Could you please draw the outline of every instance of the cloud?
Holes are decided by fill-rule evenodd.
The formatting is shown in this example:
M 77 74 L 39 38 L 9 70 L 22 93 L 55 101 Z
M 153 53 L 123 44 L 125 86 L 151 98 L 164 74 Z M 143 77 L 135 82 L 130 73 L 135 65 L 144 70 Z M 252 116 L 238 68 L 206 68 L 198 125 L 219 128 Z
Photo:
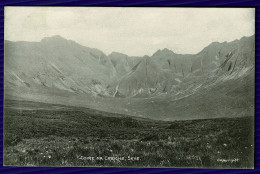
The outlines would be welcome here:
M 86 46 L 97 48 L 108 54 L 114 51 L 121 52 L 130 55 L 136 55 L 140 56 L 147 55 L 152 55 L 155 51 L 166 47 L 177 53 L 196 53 L 212 42 L 215 41 L 223 42 L 238 39 L 244 36 L 249 36 L 255 33 L 255 10 L 251 8 L 128 8 L 130 7 L 118 8 L 90 7 L 5 7 L 5 39 L 15 41 L 23 40 L 26 41 L 40 41 L 43 37 L 55 35 L 60 35 Z

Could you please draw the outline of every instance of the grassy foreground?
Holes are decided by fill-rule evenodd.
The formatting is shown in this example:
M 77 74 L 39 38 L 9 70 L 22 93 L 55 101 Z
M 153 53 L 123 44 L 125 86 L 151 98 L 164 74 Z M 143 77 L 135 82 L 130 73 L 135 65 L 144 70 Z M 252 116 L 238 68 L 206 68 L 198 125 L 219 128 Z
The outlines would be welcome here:
M 5 101 L 4 130 L 4 165 L 21 166 L 121 166 L 144 167 L 195 167 L 218 168 L 252 168 L 254 159 L 254 117 L 209 119 L 203 120 L 181 121 L 166 122 L 125 116 L 118 114 L 113 114 L 89 109 L 72 107 L 59 106 L 37 103 L 10 101 Z

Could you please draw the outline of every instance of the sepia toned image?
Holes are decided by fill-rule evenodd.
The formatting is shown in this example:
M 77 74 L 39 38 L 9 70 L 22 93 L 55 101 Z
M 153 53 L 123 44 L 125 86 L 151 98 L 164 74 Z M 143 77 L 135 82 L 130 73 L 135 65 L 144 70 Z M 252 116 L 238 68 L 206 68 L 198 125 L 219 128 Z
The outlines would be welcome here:
M 209 8 L 101 7 L 19 7 L 5 7 L 4 46 L 4 128 L 3 162 L 5 166 L 87 166 L 142 167 L 225 168 L 254 168 L 254 130 L 255 108 L 255 8 Z

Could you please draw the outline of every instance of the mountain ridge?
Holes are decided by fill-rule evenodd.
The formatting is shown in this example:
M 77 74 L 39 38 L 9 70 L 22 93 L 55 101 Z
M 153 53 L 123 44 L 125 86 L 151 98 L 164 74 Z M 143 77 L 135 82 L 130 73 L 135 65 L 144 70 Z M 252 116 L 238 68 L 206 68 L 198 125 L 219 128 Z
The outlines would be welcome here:
M 252 108 L 251 98 L 252 93 L 243 92 L 243 90 L 253 90 L 254 66 L 255 35 L 230 42 L 213 42 L 196 54 L 177 54 L 166 48 L 157 51 L 151 56 L 129 56 L 123 53 L 113 52 L 107 55 L 100 50 L 83 46 L 74 41 L 65 39 L 60 36 L 48 37 L 39 42 L 23 42 L 25 41 L 14 42 L 5 40 L 5 71 L 4 75 L 5 95 L 12 98 L 22 98 L 25 100 L 32 100 L 50 103 L 54 102 L 62 104 L 66 103 L 71 106 L 74 103 L 63 100 L 68 97 L 80 105 L 107 111 L 123 113 L 138 116 L 152 118 L 161 113 L 160 119 L 169 118 L 180 119 L 181 114 L 183 118 L 188 119 L 183 113 L 190 114 L 185 112 L 181 113 L 177 106 L 186 105 L 181 101 L 187 101 L 187 103 L 196 102 L 196 97 L 201 99 L 199 103 L 203 103 L 207 101 L 217 108 L 220 108 L 213 101 L 206 99 L 205 89 L 214 95 L 216 102 L 221 99 L 215 96 L 223 96 L 222 92 L 233 97 L 225 98 L 227 105 L 234 107 L 231 102 L 235 98 L 240 106 L 244 99 L 249 102 L 244 105 Z M 203 118 L 207 118 L 207 110 L 201 109 Z M 226 114 L 231 113 L 235 109 L 227 109 Z M 190 110 L 198 114 L 200 113 L 194 108 Z M 177 113 L 170 117 L 174 109 Z M 218 112 L 212 112 L 211 115 L 216 116 Z M 248 84 L 244 83 L 248 77 Z M 190 105 L 194 107 L 200 107 L 193 104 Z M 200 118 L 196 114 L 192 117 Z M 229 95 L 234 93 L 238 96 Z M 217 86 L 223 90 L 216 89 Z M 112 105 L 119 105 L 116 108 Z
M 250 36 L 244 36 L 238 39 L 233 40 L 228 42 L 229 41 L 218 42 L 220 41 L 214 41 L 210 43 L 205 47 L 200 50 L 199 52 L 190 54 L 182 53 L 176 53 L 172 50 L 166 47 L 162 49 L 159 49 L 156 51 L 150 56 L 148 57 L 152 57 L 156 52 L 165 50 L 173 52 L 174 54 L 185 55 L 194 55 L 198 54 L 205 48 L 212 44 L 224 44 L 229 43 L 236 42 L 242 39 L 251 37 L 255 37 L 255 34 L 254 34 Z M 75 41 L 70 39 L 66 39 L 66 38 L 62 36 L 57 34 L 57 35 L 43 37 L 40 41 L 13 41 L 6 39 L 5 38 L 4 42 L 24 42 L 29 43 L 27 42 L 34 43 L 38 43 L 42 41 L 43 40 L 56 39 L 54 38 L 68 41 L 71 41 L 75 43 L 84 47 L 85 47 L 98 50 L 101 51 L 101 49 L 89 47 L 81 44 Z M 127 53 L 123 53 L 116 51 L 111 51 L 113 52 L 107 54 L 103 53 L 107 56 L 108 56 L 113 53 L 117 53 L 129 56 L 130 57 L 143 57 L 148 55 L 138 56 L 135 55 L 131 56 L 127 55 Z

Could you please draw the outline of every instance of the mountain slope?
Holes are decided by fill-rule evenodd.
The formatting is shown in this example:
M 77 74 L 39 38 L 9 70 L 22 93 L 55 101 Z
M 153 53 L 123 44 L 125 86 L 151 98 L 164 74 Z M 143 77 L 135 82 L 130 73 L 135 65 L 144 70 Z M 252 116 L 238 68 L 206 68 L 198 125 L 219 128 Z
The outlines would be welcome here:
M 233 75 L 238 71 L 242 73 L 246 71 L 254 66 L 254 36 L 241 38 L 243 39 L 227 43 L 227 42 L 222 43 L 214 42 L 195 55 L 183 55 L 177 54 L 167 49 L 159 50 L 150 57 L 146 56 L 138 59 L 139 61 L 134 68 L 129 71 L 124 77 L 119 79 L 117 83 L 113 82 L 112 86 L 120 96 L 131 97 L 146 97 L 170 93 L 177 93 L 181 91 L 184 91 L 190 88 L 197 88 L 207 81 L 208 78 L 223 76 L 227 71 Z
M 82 46 L 73 41 L 67 40 L 59 36 L 45 38 L 40 42 L 17 42 L 5 41 L 5 70 L 4 74 L 5 98 L 27 100 L 87 107 L 114 113 L 122 113 L 136 116 L 167 120 L 222 117 L 229 117 L 253 115 L 254 105 L 254 82 L 255 60 L 255 36 L 244 37 L 239 40 L 221 43 L 215 42 L 206 47 L 196 55 L 185 55 L 177 54 L 167 49 L 159 50 L 151 56 L 137 57 L 132 57 L 119 53 L 114 52 L 107 56 L 102 51 Z
M 5 41 L 5 65 L 6 69 L 5 74 L 5 84 L 11 85 L 24 88 L 44 88 L 57 89 L 78 94 L 83 93 L 97 93 L 103 90 L 108 82 L 113 76 L 112 65 L 111 63 L 104 53 L 96 49 L 92 49 L 87 47 L 84 47 L 72 41 L 67 40 L 59 36 L 55 36 L 50 38 L 45 38 L 40 42 L 31 43 L 29 42 L 15 42 Z
M 129 97 L 129 96 L 136 97 L 147 97 L 164 92 L 168 91 L 168 88 L 170 88 L 169 84 L 172 85 L 177 83 L 179 83 L 172 78 L 171 79 L 171 74 L 163 70 L 152 60 L 148 57 L 144 57 L 124 76 L 120 79 L 119 80 L 118 86 L 116 88 L 116 95 L 126 96 Z M 170 77 L 171 81 L 169 82 Z

